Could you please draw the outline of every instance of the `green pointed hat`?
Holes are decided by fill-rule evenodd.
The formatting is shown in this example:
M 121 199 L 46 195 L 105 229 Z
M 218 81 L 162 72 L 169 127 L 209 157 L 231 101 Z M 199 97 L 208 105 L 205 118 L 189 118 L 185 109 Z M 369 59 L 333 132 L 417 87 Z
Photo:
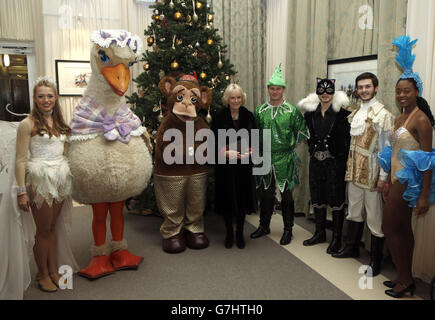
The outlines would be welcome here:
M 280 86 L 286 88 L 286 85 L 282 75 L 281 66 L 281 62 L 278 67 L 276 69 L 274 73 L 268 82 L 267 87 L 274 85 L 276 86 Z

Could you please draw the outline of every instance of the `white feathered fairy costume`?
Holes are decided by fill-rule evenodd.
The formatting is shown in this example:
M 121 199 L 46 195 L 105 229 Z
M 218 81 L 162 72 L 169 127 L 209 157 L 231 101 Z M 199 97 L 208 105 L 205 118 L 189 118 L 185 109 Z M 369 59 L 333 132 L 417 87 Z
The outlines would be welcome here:
M 30 264 L 36 229 L 31 212 L 24 212 L 18 207 L 17 196 L 19 188 L 15 176 L 15 153 L 16 137 L 9 142 L 9 151 L 12 155 L 8 165 L 9 170 L 8 181 L 8 187 L 2 197 L 0 207 L 0 300 L 12 300 L 23 299 L 24 292 L 29 286 L 31 281 Z M 78 271 L 78 266 L 72 253 L 68 239 L 67 232 L 71 227 L 72 200 L 70 194 L 72 181 L 67 162 L 63 154 L 65 137 L 45 136 L 36 135 L 30 139 L 30 155 L 27 162 L 26 171 L 26 185 L 32 187 L 36 194 L 34 201 L 38 207 L 45 201 L 49 204 L 55 199 L 64 201 L 56 226 L 57 244 L 56 248 L 57 262 L 58 267 L 65 265 L 70 266 L 74 271 Z

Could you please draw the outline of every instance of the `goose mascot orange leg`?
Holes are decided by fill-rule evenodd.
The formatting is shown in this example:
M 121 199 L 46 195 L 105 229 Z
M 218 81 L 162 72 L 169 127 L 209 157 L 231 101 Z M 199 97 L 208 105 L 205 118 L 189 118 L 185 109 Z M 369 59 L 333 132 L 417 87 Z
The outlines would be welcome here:
M 103 30 L 92 33 L 91 40 L 94 44 L 91 51 L 91 60 L 92 74 L 83 98 L 75 108 L 71 125 L 72 133 L 68 156 L 72 173 L 74 177 L 73 198 L 78 202 L 92 205 L 93 215 L 92 228 L 94 244 L 91 250 L 93 258 L 87 267 L 77 273 L 89 279 L 96 279 L 122 269 L 137 269 L 143 258 L 130 253 L 124 235 L 124 222 L 123 211 L 125 199 L 141 193 L 148 183 L 152 172 L 151 147 L 148 134 L 138 118 L 127 106 L 124 95 L 128 88 L 130 80 L 129 67 L 135 63 L 142 47 L 140 38 L 122 30 Z M 106 242 L 106 220 L 109 213 L 112 242 Z
M 98 254 L 93 257 L 88 267 L 79 271 L 79 275 L 92 279 L 95 279 L 112 273 L 117 270 L 126 269 L 137 269 L 143 258 L 130 253 L 126 248 L 126 245 L 123 239 L 124 224 L 123 209 L 125 201 L 111 203 L 102 203 L 92 204 L 93 214 L 92 230 L 94 238 L 94 252 Z M 106 234 L 106 220 L 109 211 L 110 213 L 110 225 L 112 236 L 110 259 L 107 253 L 109 248 L 105 246 Z M 104 251 L 97 252 L 99 247 Z

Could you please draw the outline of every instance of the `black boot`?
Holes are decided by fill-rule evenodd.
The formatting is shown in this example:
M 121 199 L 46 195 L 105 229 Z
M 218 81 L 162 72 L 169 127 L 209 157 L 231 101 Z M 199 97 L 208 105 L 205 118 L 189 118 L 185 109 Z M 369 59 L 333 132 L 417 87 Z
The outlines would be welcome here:
M 360 254 L 359 246 L 360 248 L 360 242 L 364 228 L 364 222 L 356 222 L 347 220 L 348 226 L 347 237 L 344 248 L 337 253 L 331 255 L 336 258 L 350 258 L 348 257 L 358 258 Z
M 226 235 L 225 239 L 224 244 L 226 248 L 230 248 L 233 246 L 234 240 L 234 231 L 233 229 L 232 218 L 228 216 L 225 216 L 224 219 L 226 230 Z
M 333 223 L 332 221 L 333 227 L 333 231 L 332 240 L 330 244 L 327 249 L 327 253 L 330 254 L 338 253 L 341 247 L 342 230 L 343 226 L 344 218 L 344 212 L 345 211 L 342 210 L 338 211 L 334 211 L 332 212 L 333 218 Z
M 380 274 L 381 270 L 381 265 L 383 257 L 383 253 L 384 243 L 385 238 L 383 237 L 377 237 L 372 234 L 371 237 L 371 244 L 370 259 L 369 268 L 365 273 L 369 276 L 375 277 L 376 276 Z
M 253 232 L 250 236 L 253 239 L 266 235 L 270 233 L 270 221 L 273 213 L 274 205 L 274 198 L 263 198 L 261 202 L 260 217 L 260 224 L 257 230 Z
M 245 243 L 244 239 L 243 230 L 239 231 L 238 229 L 236 232 L 236 243 L 237 247 L 241 249 L 245 248 Z
M 303 243 L 304 246 L 312 246 L 316 244 L 325 242 L 326 240 L 326 230 L 325 232 L 326 224 L 326 217 L 327 213 L 326 208 L 314 208 L 315 219 L 315 223 L 316 227 L 314 235 L 309 239 L 305 240 Z
M 281 246 L 282 245 L 286 245 L 290 243 L 292 238 L 292 230 L 294 223 L 294 201 L 286 202 L 288 201 L 282 201 L 281 205 L 284 228 L 284 232 L 280 241 Z
M 241 214 L 237 219 L 236 228 L 236 243 L 237 247 L 241 249 L 245 248 L 244 234 L 244 230 L 245 214 Z

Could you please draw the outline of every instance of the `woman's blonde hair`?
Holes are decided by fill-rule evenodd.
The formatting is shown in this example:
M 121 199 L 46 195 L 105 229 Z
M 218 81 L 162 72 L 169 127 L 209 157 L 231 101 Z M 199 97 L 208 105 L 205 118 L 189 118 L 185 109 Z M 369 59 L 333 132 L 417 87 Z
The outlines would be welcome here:
M 246 94 L 241 87 L 237 84 L 231 84 L 229 85 L 228 85 L 224 92 L 222 99 L 224 106 L 228 106 L 228 100 L 230 96 L 230 95 L 237 91 L 238 92 L 241 94 L 242 98 L 242 106 L 245 106 L 246 102 Z
M 50 79 L 46 78 L 39 78 L 36 83 L 33 89 L 33 100 L 34 105 L 31 112 L 31 116 L 34 122 L 35 130 L 37 134 L 42 136 L 44 133 L 48 133 L 50 137 L 53 135 L 58 136 L 61 134 L 70 135 L 71 131 L 70 127 L 64 121 L 59 102 L 56 85 Z M 36 92 L 38 87 L 47 87 L 53 89 L 54 93 L 56 97 L 55 105 L 53 109 L 52 120 L 53 118 L 53 125 L 50 129 L 42 113 L 39 109 L 35 102 Z

